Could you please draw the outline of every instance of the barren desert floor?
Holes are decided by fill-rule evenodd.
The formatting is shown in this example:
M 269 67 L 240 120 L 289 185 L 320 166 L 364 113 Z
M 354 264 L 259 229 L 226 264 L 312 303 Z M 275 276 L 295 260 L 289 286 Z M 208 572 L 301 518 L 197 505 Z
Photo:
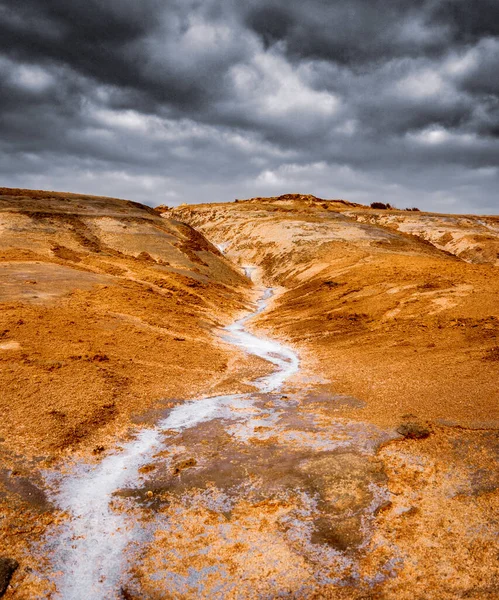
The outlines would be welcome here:
M 296 195 L 154 210 L 128 201 L 46 192 L 0 189 L 0 366 L 2 380 L 0 446 L 0 594 L 12 599 L 55 598 L 67 599 L 252 598 L 412 599 L 499 598 L 499 436 L 499 333 L 498 218 L 376 210 L 346 202 Z

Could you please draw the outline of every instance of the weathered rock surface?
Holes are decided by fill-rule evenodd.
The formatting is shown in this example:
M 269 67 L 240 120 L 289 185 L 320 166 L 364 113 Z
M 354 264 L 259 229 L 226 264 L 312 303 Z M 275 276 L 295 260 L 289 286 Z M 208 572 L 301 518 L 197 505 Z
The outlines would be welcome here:
M 0 557 L 0 597 L 3 597 L 10 583 L 12 577 L 14 573 L 19 567 L 19 563 L 15 559 L 4 557 Z

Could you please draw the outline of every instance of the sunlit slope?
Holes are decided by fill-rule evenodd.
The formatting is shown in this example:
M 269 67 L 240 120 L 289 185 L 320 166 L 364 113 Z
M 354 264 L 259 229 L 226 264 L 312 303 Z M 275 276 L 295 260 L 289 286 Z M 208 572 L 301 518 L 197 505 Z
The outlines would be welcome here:
M 364 223 L 370 223 L 413 235 L 430 242 L 438 248 L 449 252 L 470 263 L 499 265 L 499 216 L 451 215 L 400 211 L 372 210 L 363 208 L 344 211 L 348 216 Z
M 185 224 L 162 218 L 150 208 L 122 200 L 37 191 L 0 189 L 0 364 L 2 383 L 0 436 L 13 448 L 57 449 L 95 443 L 100 435 L 128 422 L 129 415 L 148 409 L 160 398 L 185 398 L 226 381 L 230 355 L 216 342 L 209 330 L 230 320 L 235 311 L 243 308 L 249 283 L 203 236 Z
M 328 202 L 308 197 L 288 195 L 277 199 L 257 199 L 226 204 L 187 206 L 167 212 L 193 225 L 214 242 L 227 244 L 226 254 L 237 262 L 261 265 L 266 283 L 287 288 L 265 320 L 266 325 L 302 348 L 312 372 L 332 382 L 335 390 L 351 393 L 369 401 L 366 409 L 377 422 L 394 422 L 404 414 L 415 413 L 427 419 L 478 425 L 499 419 L 497 361 L 499 354 L 499 270 L 490 263 L 472 264 L 430 243 L 421 236 L 404 232 L 401 224 L 419 222 L 428 239 L 438 235 L 431 230 L 453 222 L 457 229 L 460 219 L 406 211 L 374 211 L 341 201 Z M 471 221 L 480 227 L 481 216 L 463 219 L 468 232 Z M 398 219 L 398 229 L 381 225 L 388 218 Z M 492 218 L 488 236 L 497 241 Z

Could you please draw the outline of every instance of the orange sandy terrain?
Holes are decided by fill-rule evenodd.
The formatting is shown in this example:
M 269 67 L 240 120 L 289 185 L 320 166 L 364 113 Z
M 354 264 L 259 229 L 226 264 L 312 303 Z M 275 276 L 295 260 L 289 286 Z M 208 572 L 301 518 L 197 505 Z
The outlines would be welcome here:
M 368 403 L 361 413 L 377 424 L 393 424 L 405 414 L 415 413 L 422 419 L 463 426 L 480 427 L 499 422 L 498 384 L 499 334 L 499 281 L 496 251 L 488 264 L 481 255 L 474 265 L 441 251 L 426 241 L 440 225 L 438 219 L 423 213 L 388 211 L 396 214 L 370 216 L 370 211 L 357 209 L 353 219 L 349 203 L 329 202 L 284 196 L 279 199 L 259 199 L 229 204 L 191 206 L 174 210 L 170 213 L 190 223 L 215 242 L 229 241 L 226 254 L 237 262 L 260 265 L 267 284 L 281 286 L 283 291 L 272 310 L 259 323 L 299 347 L 311 373 L 333 382 L 335 390 L 365 399 Z M 487 236 L 499 245 L 499 233 L 492 234 L 498 218 L 469 217 L 465 219 L 440 217 L 449 233 L 451 221 L 456 229 L 449 234 L 459 239 L 462 220 L 468 233 L 475 220 L 478 230 L 486 219 L 492 225 Z M 426 239 L 402 233 L 406 220 L 411 223 L 419 217 L 422 221 Z M 398 223 L 398 230 L 369 223 L 389 220 Z
M 3 417 L 0 430 L 4 448 L 23 454 L 44 453 L 89 446 L 128 421 L 130 415 L 151 408 L 155 400 L 186 398 L 208 389 L 223 388 L 233 376 L 233 349 L 227 350 L 211 335 L 211 329 L 226 323 L 246 305 L 249 282 L 210 244 L 189 226 L 160 218 L 151 208 L 125 201 L 73 195 L 0 189 L 0 300 L 2 304 L 0 332 L 0 364 L 3 388 L 0 400 Z
M 400 433 L 400 438 L 382 445 L 375 455 L 388 479 L 389 499 L 379 510 L 372 539 L 365 549 L 361 564 L 366 573 L 379 574 L 381 563 L 390 564 L 397 574 L 361 598 L 498 598 L 499 441 L 499 273 L 497 266 L 499 236 L 497 217 L 460 217 L 391 210 L 374 210 L 342 201 L 325 201 L 309 196 L 288 195 L 278 198 L 258 198 L 229 204 L 186 206 L 166 212 L 191 224 L 214 242 L 228 242 L 225 254 L 236 263 L 260 265 L 266 285 L 278 286 L 281 291 L 271 310 L 260 317 L 257 326 L 290 343 L 300 352 L 303 370 L 324 399 L 339 393 L 362 401 L 356 406 L 335 407 L 335 421 L 367 423 Z M 339 588 L 324 586 L 315 597 L 358 597 L 352 589 L 343 596 Z M 332 409 L 317 402 L 312 410 L 328 419 Z
M 160 218 L 152 209 L 127 201 L 57 193 L 0 188 L 0 413 L 0 489 L 1 517 L 0 555 L 17 555 L 28 539 L 36 538 L 53 518 L 35 472 L 76 452 L 98 456 L 134 425 L 131 419 L 200 394 L 245 389 L 244 379 L 256 369 L 268 367 L 222 343 L 211 331 L 229 322 L 246 306 L 250 295 L 248 280 L 199 234 L 185 224 Z
M 55 598 L 56 583 L 50 579 L 50 554 L 40 556 L 33 544 L 71 518 L 47 500 L 40 469 L 64 474 L 68 464 L 83 457 L 96 465 L 183 400 L 239 392 L 251 394 L 250 409 L 240 405 L 241 419 L 213 418 L 189 428 L 162 431 L 163 446 L 140 468 L 138 481 L 113 493 L 111 504 L 116 514 L 127 514 L 148 532 L 116 597 L 127 599 L 190 598 L 305 598 L 413 600 L 499 599 L 499 402 L 498 218 L 372 209 L 341 200 L 331 201 L 297 195 L 154 210 L 123 200 L 0 188 L 0 269 L 2 402 L 0 486 L 0 554 L 20 562 L 5 597 L 14 599 Z M 251 307 L 258 285 L 275 288 L 269 308 L 249 323 L 252 332 L 281 340 L 298 352 L 301 369 L 276 393 L 257 392 L 250 382 L 273 368 L 220 340 L 220 329 Z M 240 267 L 256 266 L 253 287 Z

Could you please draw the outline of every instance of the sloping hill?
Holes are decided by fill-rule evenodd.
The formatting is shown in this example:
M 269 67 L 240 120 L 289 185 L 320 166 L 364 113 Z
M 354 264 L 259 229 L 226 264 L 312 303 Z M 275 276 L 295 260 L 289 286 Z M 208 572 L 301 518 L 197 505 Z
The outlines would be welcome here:
M 374 452 L 386 477 L 388 493 L 371 524 L 375 530 L 369 543 L 363 547 L 353 581 L 371 580 L 371 589 L 355 590 L 325 584 L 317 598 L 383 598 L 390 600 L 421 598 L 498 598 L 497 583 L 497 512 L 499 508 L 499 480 L 497 473 L 499 414 L 499 275 L 494 254 L 498 239 L 493 218 L 486 219 L 489 250 L 468 231 L 484 231 L 481 217 L 455 217 L 350 206 L 340 201 L 326 202 L 310 197 L 288 195 L 280 198 L 256 199 L 228 204 L 188 206 L 165 213 L 188 222 L 224 248 L 227 256 L 239 263 L 257 265 L 266 284 L 281 288 L 271 310 L 261 316 L 258 325 L 297 348 L 302 360 L 302 382 L 296 388 L 311 399 L 298 405 L 301 420 L 316 424 L 295 434 L 296 441 L 319 425 L 331 428 L 328 439 L 350 440 L 346 427 L 396 432 L 399 438 L 383 444 Z M 342 542 L 347 546 L 366 529 L 355 524 L 356 504 L 366 491 L 377 487 L 374 475 L 365 475 L 371 482 L 356 488 L 353 482 L 368 463 L 365 459 L 360 467 L 309 473 L 311 484 L 319 487 L 325 476 L 330 483 L 332 503 L 320 537 L 334 545 Z M 340 457 L 350 456 L 347 444 Z M 461 241 L 454 247 L 449 236 Z M 450 235 L 442 240 L 444 227 Z
M 336 390 L 372 399 L 370 410 L 374 419 L 385 422 L 415 411 L 414 397 L 422 417 L 478 424 L 499 417 L 497 410 L 497 374 L 494 360 L 499 332 L 499 270 L 490 264 L 470 264 L 422 238 L 382 224 L 393 212 L 354 208 L 341 201 L 326 202 L 307 196 L 287 195 L 279 198 L 257 199 L 227 204 L 186 206 L 166 213 L 193 225 L 215 243 L 225 243 L 227 256 L 236 261 L 260 266 L 266 283 L 285 287 L 272 313 L 265 318 L 265 324 L 301 347 L 308 358 L 311 371 L 334 381 Z M 397 211 L 396 218 L 401 222 L 407 217 L 409 223 L 420 221 L 418 227 L 432 237 L 432 227 L 446 220 L 422 213 Z M 499 235 L 489 230 L 494 243 L 499 243 Z M 396 414 L 390 407 L 398 406 Z
M 499 512 L 498 442 L 499 278 L 493 252 L 478 252 L 471 237 L 457 248 L 441 239 L 442 223 L 475 231 L 482 226 L 476 219 L 367 208 L 342 200 L 325 201 L 311 196 L 289 195 L 223 204 L 151 209 L 128 201 L 46 192 L 4 189 L 0 195 L 0 410 L 0 555 L 20 562 L 8 593 L 13 598 L 91 595 L 121 598 L 290 596 L 341 600 L 437 598 L 498 598 L 498 542 L 496 516 Z M 258 296 L 262 299 L 251 309 L 256 318 L 235 321 L 222 342 L 216 329 L 230 322 Z M 255 281 L 275 290 L 257 290 L 241 272 L 252 265 Z M 492 217 L 489 242 L 496 243 Z M 259 357 L 250 359 L 240 348 Z
M 436 247 L 449 252 L 470 263 L 499 265 L 499 216 L 451 215 L 416 212 L 358 209 L 344 211 L 348 216 L 354 218 L 359 222 L 370 223 L 413 235 L 430 242 Z
M 0 434 L 6 447 L 21 453 L 57 451 L 66 448 L 98 446 L 106 434 L 128 424 L 130 415 L 149 409 L 162 398 L 182 399 L 224 383 L 231 357 L 209 332 L 214 327 L 227 322 L 234 312 L 244 307 L 249 282 L 203 236 L 184 223 L 163 219 L 149 207 L 122 200 L 27 190 L 0 190 L 0 364 L 2 384 Z

